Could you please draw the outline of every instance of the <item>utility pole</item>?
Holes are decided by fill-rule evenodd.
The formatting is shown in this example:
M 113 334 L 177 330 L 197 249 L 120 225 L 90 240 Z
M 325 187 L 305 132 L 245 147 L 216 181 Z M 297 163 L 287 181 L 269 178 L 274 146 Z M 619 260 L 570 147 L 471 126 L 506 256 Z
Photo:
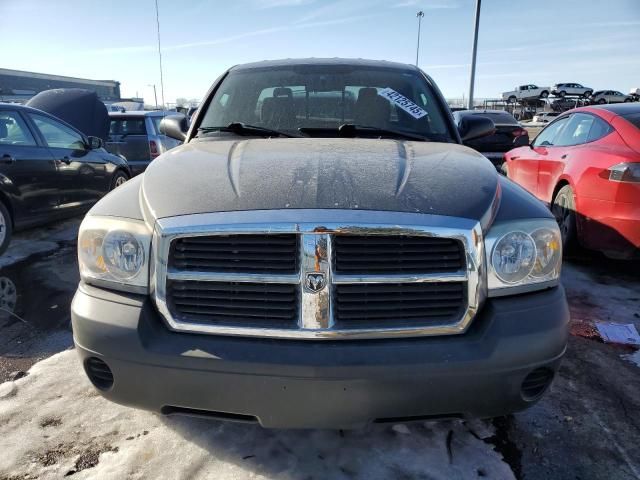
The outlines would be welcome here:
M 416 66 L 418 66 L 419 60 L 420 37 L 421 29 L 421 21 L 424 16 L 424 12 L 422 11 L 418 11 L 416 15 L 418 19 L 418 34 L 417 39 L 416 60 Z
M 150 84 L 147 86 L 153 87 L 155 103 L 156 109 L 158 109 L 158 102 L 156 90 L 156 85 L 154 84 Z
M 475 75 L 476 65 L 477 47 L 479 27 L 480 16 L 481 6 L 481 0 L 476 0 L 475 18 L 475 22 L 472 51 L 471 70 L 469 91 L 468 108 L 470 110 L 474 108 L 474 91 Z

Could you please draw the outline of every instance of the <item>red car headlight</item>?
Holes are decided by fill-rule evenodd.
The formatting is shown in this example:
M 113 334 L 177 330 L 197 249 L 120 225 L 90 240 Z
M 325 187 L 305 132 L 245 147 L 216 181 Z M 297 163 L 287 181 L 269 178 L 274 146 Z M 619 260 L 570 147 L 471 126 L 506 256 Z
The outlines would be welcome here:
M 610 181 L 640 183 L 640 163 L 624 162 L 610 167 L 603 173 L 607 174 Z

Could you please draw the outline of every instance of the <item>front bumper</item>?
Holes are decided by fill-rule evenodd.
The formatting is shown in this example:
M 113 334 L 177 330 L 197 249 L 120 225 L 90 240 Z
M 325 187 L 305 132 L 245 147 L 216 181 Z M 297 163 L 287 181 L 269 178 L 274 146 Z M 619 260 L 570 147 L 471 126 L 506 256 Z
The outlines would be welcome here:
M 168 330 L 148 298 L 111 292 L 81 284 L 72 303 L 72 319 L 75 344 L 83 363 L 93 356 L 103 360 L 113 372 L 114 383 L 110 389 L 101 391 L 104 397 L 117 403 L 167 414 L 174 413 L 204 414 L 218 418 L 257 421 L 265 427 L 288 428 L 357 428 L 373 421 L 398 421 L 422 418 L 457 417 L 492 417 L 523 409 L 534 403 L 538 398 L 524 398 L 521 392 L 522 380 L 537 367 L 545 367 L 555 372 L 566 347 L 569 314 L 563 287 L 525 295 L 489 299 L 466 333 L 461 335 L 401 339 L 342 341 L 299 341 L 230 337 L 173 332 Z

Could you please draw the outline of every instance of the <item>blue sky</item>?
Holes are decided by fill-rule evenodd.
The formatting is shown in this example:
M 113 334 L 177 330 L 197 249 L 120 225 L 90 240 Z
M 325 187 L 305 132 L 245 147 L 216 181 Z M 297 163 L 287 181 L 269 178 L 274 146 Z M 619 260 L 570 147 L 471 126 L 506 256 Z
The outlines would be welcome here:
M 265 59 L 307 57 L 360 57 L 414 63 L 417 25 L 415 13 L 424 9 L 420 66 L 435 78 L 446 97 L 457 98 L 467 91 L 472 33 L 474 0 L 215 0 L 179 1 L 159 0 L 163 51 L 165 98 L 169 103 L 177 97 L 201 98 L 218 75 L 234 64 Z M 640 0 L 483 0 L 479 40 L 476 97 L 494 97 L 520 83 L 552 84 L 556 82 L 579 82 L 596 89 L 617 89 L 626 93 L 631 87 L 640 87 Z M 3 39 L 0 67 L 97 79 L 114 79 L 120 81 L 123 96 L 141 95 L 152 104 L 153 91 L 149 84 L 159 84 L 154 0 L 0 0 L 0 29 Z

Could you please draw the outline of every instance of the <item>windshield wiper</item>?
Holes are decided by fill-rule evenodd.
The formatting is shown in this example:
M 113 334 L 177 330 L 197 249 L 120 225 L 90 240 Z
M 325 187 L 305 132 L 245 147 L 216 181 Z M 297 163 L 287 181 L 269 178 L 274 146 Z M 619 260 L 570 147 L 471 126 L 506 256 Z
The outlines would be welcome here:
M 315 127 L 302 127 L 297 130 L 303 133 L 307 133 L 337 131 L 338 136 L 351 138 L 359 136 L 359 134 L 371 136 L 379 136 L 403 138 L 404 139 L 422 141 L 429 141 L 430 139 L 425 136 L 415 133 L 391 129 L 380 128 L 371 126 L 364 126 L 348 123 L 350 124 L 343 124 L 337 128 Z
M 269 136 L 280 136 L 292 138 L 298 137 L 300 136 L 273 129 L 266 128 L 258 126 L 250 125 L 240 122 L 232 122 L 226 126 L 210 127 L 204 127 L 198 128 L 198 132 L 205 133 L 209 133 L 218 131 L 223 132 L 230 132 L 239 135 L 255 135 L 268 137 Z

